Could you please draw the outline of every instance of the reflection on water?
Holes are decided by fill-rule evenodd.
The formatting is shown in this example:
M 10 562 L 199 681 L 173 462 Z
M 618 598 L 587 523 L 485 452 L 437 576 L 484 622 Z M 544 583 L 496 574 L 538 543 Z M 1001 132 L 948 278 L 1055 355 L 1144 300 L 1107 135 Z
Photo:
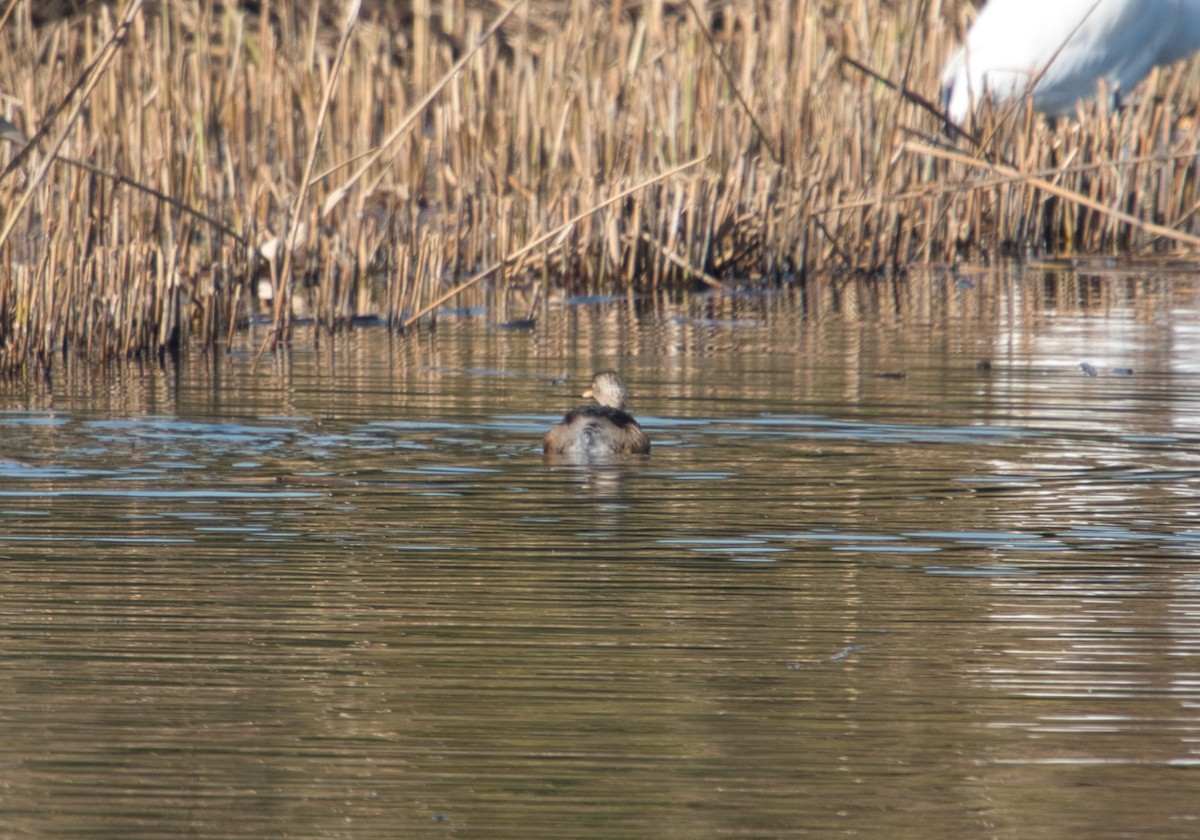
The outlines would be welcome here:
M 1 818 L 14 836 L 271 836 L 666 837 L 832 835 L 935 837 L 1193 836 L 1200 827 L 1200 503 L 1200 300 L 1188 284 L 1132 279 L 987 275 L 684 302 L 579 301 L 546 310 L 534 330 L 490 330 L 487 316 L 444 318 L 436 332 L 398 338 L 367 330 L 253 370 L 252 337 L 227 360 L 187 359 L 182 368 L 63 372 L 50 389 L 14 381 L 0 385 L 0 624 Z M 592 369 L 620 368 L 636 392 L 632 410 L 655 442 L 650 461 L 593 468 L 542 463 L 539 437 L 572 404 Z

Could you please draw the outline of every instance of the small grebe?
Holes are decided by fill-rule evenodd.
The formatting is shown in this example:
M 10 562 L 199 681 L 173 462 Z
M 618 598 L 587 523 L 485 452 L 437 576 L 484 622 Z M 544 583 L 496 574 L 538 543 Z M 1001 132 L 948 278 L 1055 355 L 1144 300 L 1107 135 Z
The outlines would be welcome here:
M 624 410 L 628 395 L 626 386 L 620 375 L 614 371 L 602 371 L 593 375 L 591 387 L 581 395 L 585 398 L 594 398 L 599 405 L 580 406 L 567 413 L 560 424 L 548 431 L 544 438 L 543 452 L 549 456 L 561 456 L 577 461 L 603 460 L 616 455 L 635 454 L 648 454 L 650 450 L 649 438 L 634 418 Z

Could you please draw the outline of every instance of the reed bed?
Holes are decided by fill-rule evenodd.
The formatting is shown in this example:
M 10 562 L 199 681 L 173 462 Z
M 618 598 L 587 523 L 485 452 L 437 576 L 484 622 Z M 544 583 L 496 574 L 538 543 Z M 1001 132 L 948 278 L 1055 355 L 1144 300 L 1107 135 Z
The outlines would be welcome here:
M 0 13 L 0 114 L 35 141 L 0 145 L 0 370 L 44 374 L 63 351 L 98 359 L 218 348 L 257 315 L 270 324 L 267 347 L 289 340 L 291 319 L 301 314 L 334 331 L 369 315 L 405 329 L 475 285 L 527 294 L 531 306 L 563 293 L 665 291 L 760 282 L 815 282 L 839 272 L 867 274 L 995 260 L 1007 254 L 1142 254 L 1195 248 L 1198 63 L 1155 73 L 1131 108 L 1112 114 L 1099 105 L 1052 126 L 1025 107 L 984 114 L 975 138 L 949 138 L 922 98 L 936 100 L 939 68 L 961 38 L 972 9 L 958 0 L 844 0 L 600 3 L 528 0 L 511 7 L 480 0 L 368 5 L 264 3 L 253 9 L 201 0 L 86 4 L 75 16 L 34 20 L 41 4 L 10 0 Z

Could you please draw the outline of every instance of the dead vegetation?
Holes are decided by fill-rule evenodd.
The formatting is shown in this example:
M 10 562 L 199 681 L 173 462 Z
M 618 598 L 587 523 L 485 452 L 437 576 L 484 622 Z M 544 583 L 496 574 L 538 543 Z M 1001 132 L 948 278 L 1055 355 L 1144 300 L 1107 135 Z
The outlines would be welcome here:
M 34 15 L 34 4 L 9 0 L 0 19 L 0 114 L 34 140 L 0 146 L 0 369 L 44 372 L 64 349 L 96 358 L 218 347 L 260 310 L 271 320 L 270 342 L 286 341 L 298 312 L 333 330 L 371 313 L 400 328 L 478 282 L 532 291 L 535 300 L 566 291 L 656 291 L 759 281 L 802 282 L 841 272 L 887 272 L 1037 252 L 1136 255 L 1195 247 L 1197 62 L 1152 75 L 1131 107 L 1117 114 L 1092 105 L 1080 118 L 1050 125 L 1024 107 L 986 115 L 975 138 L 950 139 L 919 98 L 936 99 L 939 68 L 960 37 L 970 9 L 950 0 L 677 3 L 421 1 L 360 11 L 354 3 L 226 5 L 198 0 L 84 4 L 75 16 Z

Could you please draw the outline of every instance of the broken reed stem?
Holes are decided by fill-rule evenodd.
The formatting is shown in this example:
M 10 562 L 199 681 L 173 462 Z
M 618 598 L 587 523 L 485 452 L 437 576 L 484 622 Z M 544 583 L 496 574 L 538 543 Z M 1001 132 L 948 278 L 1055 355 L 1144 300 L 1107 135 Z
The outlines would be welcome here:
M 410 110 L 402 121 L 374 151 L 367 155 L 361 166 L 342 184 L 333 191 L 323 204 L 321 215 L 326 217 L 338 206 L 348 193 L 393 145 L 408 132 L 417 119 L 441 93 L 448 83 L 457 76 L 467 64 L 500 29 L 510 16 L 528 0 L 517 0 L 497 17 L 489 28 L 454 64 L 441 78 Z
M 727 289 L 727 285 L 709 274 L 693 266 L 677 254 L 669 250 L 659 242 L 655 240 L 646 233 L 641 233 L 640 239 L 660 253 L 664 259 L 680 268 L 690 276 L 699 280 L 711 288 L 723 291 Z
M 520 259 L 551 241 L 567 235 L 580 222 L 599 211 L 652 185 L 666 180 L 703 162 L 707 158 L 701 157 L 687 162 L 617 193 L 579 213 L 557 227 L 533 240 L 523 247 L 474 275 L 440 296 L 401 323 L 401 329 L 407 328 L 423 317 L 484 279 L 500 271 L 507 265 Z
M 766 146 L 774 162 L 778 165 L 783 165 L 782 155 L 777 147 L 779 140 L 767 133 L 743 94 L 732 71 L 718 48 L 714 37 L 697 6 L 695 0 L 688 0 L 688 6 L 693 19 L 703 36 L 713 58 L 717 63 L 725 79 L 741 108 L 753 125 L 758 135 Z
M 1200 236 L 1176 230 L 1143 220 L 1070 189 L 1064 188 L 1035 175 L 1024 174 L 1011 167 L 950 150 L 906 140 L 902 147 L 906 152 L 927 155 L 1000 174 L 1009 181 L 1027 184 L 1041 191 L 1055 196 L 1073 204 L 1085 207 L 1155 236 L 1161 237 L 1195 248 L 1200 248 Z M 971 189 L 970 185 L 962 185 L 965 189 Z
M 1189 151 L 1166 154 L 1156 154 L 1070 165 L 1030 172 L 1022 172 L 1009 165 L 1008 174 L 999 174 L 995 177 L 977 180 L 965 185 L 961 179 L 937 183 L 930 183 L 917 188 L 889 194 L 884 201 L 896 203 L 905 203 L 938 196 L 955 195 L 1017 184 L 1029 184 L 1031 179 L 1043 179 L 1068 175 L 1079 175 L 1110 168 L 1125 168 L 1154 163 L 1165 164 L 1174 161 L 1185 161 L 1195 158 L 1195 152 Z M 824 207 L 814 212 L 820 215 L 826 215 L 848 210 L 860 210 L 871 207 L 880 201 L 876 196 Z M 914 150 L 924 149 L 927 143 L 933 148 L 940 149 L 952 156 L 955 152 L 935 142 L 930 142 L 924 134 L 912 131 L 913 136 L 926 139 L 914 141 Z M 978 164 L 982 159 L 972 155 L 969 160 Z
M 66 164 L 81 169 L 118 184 L 126 186 L 143 193 L 205 223 L 244 247 L 249 244 L 246 238 L 223 222 L 189 205 L 177 198 L 133 179 L 121 173 L 110 171 L 84 161 L 57 155 L 53 159 Z M 0 139 L 4 139 L 1 133 Z
M 39 189 L 62 147 L 65 143 L 73 126 L 80 116 L 90 96 L 122 44 L 126 33 L 142 6 L 143 0 L 131 0 L 112 35 L 102 48 L 97 58 L 89 68 L 81 89 L 75 101 L 70 114 L 26 188 L 14 205 L 10 207 L 8 215 L 0 232 L 0 248 L 3 248 L 25 207 Z M 36 135 L 25 148 L 31 146 L 37 139 Z M 78 83 L 72 92 L 79 88 Z
M 848 55 L 840 55 L 840 61 L 889 89 L 900 94 L 903 98 L 942 120 L 948 124 L 952 124 L 948 114 L 938 105 L 901 83 L 893 81 L 857 59 Z M 955 130 L 974 144 L 978 145 L 980 141 L 974 134 L 959 126 L 954 126 Z
M 316 120 L 311 130 L 311 139 L 299 190 L 288 209 L 279 241 L 283 251 L 283 258 L 273 278 L 275 304 L 272 328 L 256 355 L 252 369 L 256 369 L 259 360 L 269 345 L 276 344 L 285 336 L 290 310 L 287 305 L 290 301 L 289 285 L 297 235 L 300 229 L 297 220 L 306 202 L 312 175 L 335 84 L 339 77 L 347 45 L 358 18 L 362 0 L 351 0 L 347 9 L 346 17 L 334 62 L 325 86 Z M 314 16 L 318 6 L 314 3 Z

